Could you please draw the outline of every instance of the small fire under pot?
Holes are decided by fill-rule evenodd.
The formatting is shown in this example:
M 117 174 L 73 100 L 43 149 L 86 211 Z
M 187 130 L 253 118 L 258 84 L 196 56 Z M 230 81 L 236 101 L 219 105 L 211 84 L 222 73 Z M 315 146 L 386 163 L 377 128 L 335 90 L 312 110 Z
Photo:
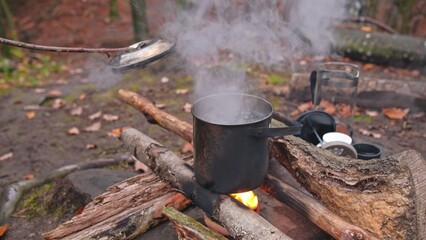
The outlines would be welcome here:
M 262 184 L 267 173 L 269 156 L 268 147 L 268 137 L 300 134 L 301 126 L 293 126 L 281 128 L 269 128 L 274 110 L 272 105 L 265 99 L 252 95 L 237 93 L 224 93 L 211 95 L 201 98 L 194 103 L 192 107 L 194 133 L 194 169 L 197 182 L 205 188 L 217 193 L 226 194 L 240 193 L 255 189 Z

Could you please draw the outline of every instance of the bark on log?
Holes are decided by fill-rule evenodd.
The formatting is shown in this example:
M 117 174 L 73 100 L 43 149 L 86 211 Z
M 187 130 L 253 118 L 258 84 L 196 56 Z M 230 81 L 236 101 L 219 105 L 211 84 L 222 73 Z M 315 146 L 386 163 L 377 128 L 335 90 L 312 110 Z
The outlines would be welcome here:
M 284 187 L 276 183 L 276 181 L 269 181 L 268 189 L 275 189 L 275 195 L 277 198 L 285 201 L 285 203 L 302 213 L 306 217 L 329 234 L 337 239 L 341 239 L 346 236 L 353 234 L 357 236 L 364 236 L 360 239 L 374 239 L 374 237 L 370 234 L 355 226 L 345 221 L 329 210 L 323 207 L 321 208 L 320 204 L 314 205 L 309 198 L 304 198 L 300 197 L 300 191 L 293 189 L 295 191 L 289 191 L 287 193 L 280 193 L 279 189 Z M 151 109 L 150 113 L 151 117 L 156 118 L 160 115 L 169 119 L 162 122 L 173 122 L 178 124 L 175 126 L 185 126 L 185 128 L 178 127 L 174 127 L 174 125 L 166 125 L 158 124 L 162 127 L 181 136 L 191 136 L 184 140 L 191 142 L 192 140 L 192 126 L 178 119 L 172 115 L 166 113 L 154 107 L 156 109 Z M 144 105 L 152 103 L 134 93 L 123 90 L 119 91 L 121 99 L 127 102 L 132 102 L 129 104 L 137 109 L 145 109 Z M 322 218 L 315 214 L 319 211 L 323 211 L 327 223 L 324 223 Z M 127 101 L 128 96 L 132 96 L 133 101 Z M 318 210 L 311 212 L 312 208 L 318 208 Z M 306 209 L 301 208 L 301 206 L 306 206 Z M 309 206 L 315 206 L 310 209 Z M 122 94 L 124 93 L 131 93 L 129 94 Z M 190 132 L 190 135 L 186 134 Z M 150 165 L 150 162 L 146 163 Z M 284 199 L 285 197 L 289 198 Z
M 191 201 L 175 191 L 170 185 L 162 181 L 154 173 L 144 173 L 128 179 L 112 186 L 108 188 L 106 192 L 93 199 L 93 201 L 86 206 L 81 214 L 62 224 L 52 231 L 43 234 L 43 238 L 50 239 L 131 239 L 141 234 L 150 228 L 165 220 L 161 212 L 164 206 L 171 206 L 177 209 L 183 209 L 187 207 Z
M 401 35 L 384 33 L 364 32 L 352 30 L 339 29 L 335 29 L 334 34 L 336 40 L 333 46 L 334 50 L 342 53 L 349 58 L 361 61 L 366 61 L 384 65 L 389 65 L 401 67 L 411 67 L 424 68 L 426 61 L 426 56 L 425 39 Z
M 203 225 L 192 218 L 170 207 L 165 207 L 162 212 L 173 224 L 178 234 L 178 239 L 197 240 L 216 240 L 214 239 L 221 240 L 226 240 L 227 238 L 222 235 L 211 230 Z
M 410 150 L 384 158 L 367 161 L 338 157 L 329 152 L 314 146 L 298 138 L 292 136 L 273 139 L 270 145 L 271 154 L 307 189 L 319 198 L 329 209 L 350 222 L 366 230 L 374 233 L 381 239 L 426 239 L 425 219 L 426 215 L 425 209 L 426 203 L 425 192 L 426 178 L 424 174 L 426 170 L 426 163 L 422 156 L 414 150 Z
M 125 145 L 135 156 L 145 164 L 152 167 L 154 171 L 166 181 L 170 183 L 175 187 L 183 191 L 187 197 L 191 198 L 194 202 L 210 216 L 222 223 L 232 236 L 237 239 L 263 239 L 267 240 L 282 239 L 291 239 L 256 213 L 250 210 L 235 200 L 228 196 L 215 194 L 201 187 L 195 180 L 194 174 L 189 165 L 172 152 L 169 151 L 157 142 L 138 131 L 130 128 L 123 131 L 121 137 Z

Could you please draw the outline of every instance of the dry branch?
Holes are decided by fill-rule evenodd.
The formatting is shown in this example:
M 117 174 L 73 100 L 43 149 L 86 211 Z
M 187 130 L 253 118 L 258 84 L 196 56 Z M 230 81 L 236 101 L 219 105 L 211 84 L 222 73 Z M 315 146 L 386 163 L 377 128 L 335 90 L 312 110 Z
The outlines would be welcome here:
M 181 194 L 176 192 L 170 185 L 162 181 L 154 173 L 144 173 L 128 179 L 110 187 L 102 194 L 96 197 L 85 207 L 83 212 L 57 227 L 56 229 L 42 235 L 47 239 L 96 239 L 102 237 L 102 239 L 132 239 L 141 234 L 152 227 L 165 220 L 161 212 L 164 206 L 171 206 L 177 209 L 185 209 L 191 202 Z
M 179 239 L 191 239 L 196 240 L 200 239 L 207 240 L 226 240 L 227 238 L 211 230 L 203 225 L 192 218 L 170 207 L 165 207 L 162 212 L 173 224 L 175 228 L 178 233 Z

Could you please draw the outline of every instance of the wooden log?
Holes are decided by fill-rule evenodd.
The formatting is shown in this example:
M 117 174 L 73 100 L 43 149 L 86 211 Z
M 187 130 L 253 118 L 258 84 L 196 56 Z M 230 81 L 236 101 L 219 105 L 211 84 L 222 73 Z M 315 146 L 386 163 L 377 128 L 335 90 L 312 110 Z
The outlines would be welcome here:
M 121 89 L 118 91 L 120 99 L 132 106 L 136 109 L 143 113 L 151 116 L 160 126 L 173 132 L 187 141 L 190 142 L 192 141 L 192 126 L 188 123 L 180 120 L 163 111 L 159 110 L 151 101 L 147 99 L 142 96 L 127 90 Z
M 70 220 L 62 224 L 52 231 L 43 234 L 44 239 L 97 239 L 102 237 L 102 239 L 131 239 L 144 232 L 150 228 L 165 220 L 161 212 L 164 206 L 171 206 L 177 209 L 183 209 L 189 205 L 191 201 L 175 191 L 170 185 L 162 181 L 153 173 L 144 173 L 128 179 L 110 187 L 102 194 L 94 198 L 93 201 L 86 206 L 81 214 L 77 215 Z
M 275 189 L 275 197 L 282 200 L 287 204 L 302 213 L 306 217 L 329 234 L 337 239 L 353 234 L 359 236 L 363 235 L 364 239 L 374 239 L 374 236 L 364 231 L 358 227 L 347 222 L 326 208 L 320 206 L 320 204 L 314 205 L 309 198 L 300 197 L 299 190 L 293 189 L 295 191 L 289 191 L 286 193 L 279 193 L 279 189 L 284 187 L 282 186 L 274 185 L 277 181 L 269 181 L 268 189 Z M 148 101 L 145 101 L 144 98 L 138 99 L 140 96 L 134 93 L 125 95 L 121 93 L 129 92 L 124 90 L 119 92 L 120 94 L 120 98 L 127 102 L 127 96 L 133 96 L 131 97 L 138 100 L 136 101 L 132 101 L 131 105 L 137 109 L 145 109 L 144 104 L 152 104 Z M 177 118 L 158 109 L 149 111 L 151 112 L 153 118 L 159 117 L 153 115 L 159 114 L 163 117 L 169 118 L 169 120 L 164 122 L 173 122 L 178 123 L 177 126 L 183 126 L 182 121 Z M 162 127 L 181 136 L 186 135 L 181 132 L 183 128 L 177 127 L 173 127 L 173 125 L 166 125 L 158 124 Z M 186 125 L 184 129 L 185 133 L 191 133 L 189 139 L 184 139 L 191 143 L 192 140 L 192 125 Z M 324 219 L 317 214 L 319 211 L 323 211 Z M 318 207 L 318 210 L 314 211 L 309 211 L 312 210 L 309 206 Z M 306 209 L 301 209 L 301 206 L 306 206 Z M 150 162 L 146 163 L 150 165 Z M 286 198 L 281 196 L 286 196 Z
M 381 239 L 426 239 L 426 224 L 425 220 L 426 214 L 426 188 L 426 179 L 425 175 L 426 165 L 424 158 L 416 151 L 410 150 L 384 158 L 366 161 L 339 157 L 329 152 L 314 146 L 296 137 L 275 138 L 270 145 L 271 154 L 310 192 L 316 196 L 332 211 L 352 223 L 368 231 L 372 232 Z
M 226 240 L 227 238 L 220 234 L 211 230 L 203 225 L 192 218 L 170 207 L 165 207 L 162 212 L 173 224 L 178 234 L 178 239 L 199 240 Z
M 228 196 L 216 194 L 209 191 L 200 186 L 195 180 L 194 173 L 189 165 L 172 152 L 168 150 L 160 144 L 137 130 L 130 128 L 122 132 L 121 138 L 130 152 L 134 153 L 135 157 L 147 165 L 152 167 L 154 171 L 164 179 L 175 187 L 183 191 L 187 197 L 192 199 L 199 207 L 223 225 L 227 229 L 231 236 L 237 239 L 263 239 L 267 240 L 282 239 L 291 239 L 256 213 L 250 210 L 235 200 Z

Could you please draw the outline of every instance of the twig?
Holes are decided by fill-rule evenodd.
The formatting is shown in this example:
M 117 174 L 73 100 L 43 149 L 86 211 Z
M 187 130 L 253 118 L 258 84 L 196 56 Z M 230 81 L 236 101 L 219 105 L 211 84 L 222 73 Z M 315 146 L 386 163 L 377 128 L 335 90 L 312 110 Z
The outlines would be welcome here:
M 375 25 L 392 34 L 398 34 L 398 32 L 394 29 L 388 25 L 382 22 L 372 18 L 364 16 L 356 18 L 348 18 L 344 19 L 344 21 L 348 21 L 365 23 L 369 23 Z
M 35 50 L 48 51 L 60 53 L 63 52 L 77 52 L 98 53 L 103 53 L 107 54 L 108 57 L 110 57 L 110 52 L 117 52 L 130 50 L 131 48 L 127 47 L 117 48 L 94 48 L 72 47 L 61 47 L 53 46 L 39 45 L 27 43 L 19 41 L 12 40 L 4 38 L 0 38 L 0 44 L 10 45 L 11 46 L 29 49 Z
M 5 188 L 0 193 L 0 224 L 5 223 L 9 217 L 13 212 L 17 204 L 22 196 L 26 191 L 30 189 L 41 185 L 56 178 L 60 178 L 78 170 L 86 169 L 103 167 L 117 164 L 123 161 L 130 159 L 130 156 L 127 154 L 122 154 L 116 156 L 112 158 L 104 158 L 80 163 L 66 166 L 54 170 L 38 177 L 29 180 L 25 180 L 12 184 Z

